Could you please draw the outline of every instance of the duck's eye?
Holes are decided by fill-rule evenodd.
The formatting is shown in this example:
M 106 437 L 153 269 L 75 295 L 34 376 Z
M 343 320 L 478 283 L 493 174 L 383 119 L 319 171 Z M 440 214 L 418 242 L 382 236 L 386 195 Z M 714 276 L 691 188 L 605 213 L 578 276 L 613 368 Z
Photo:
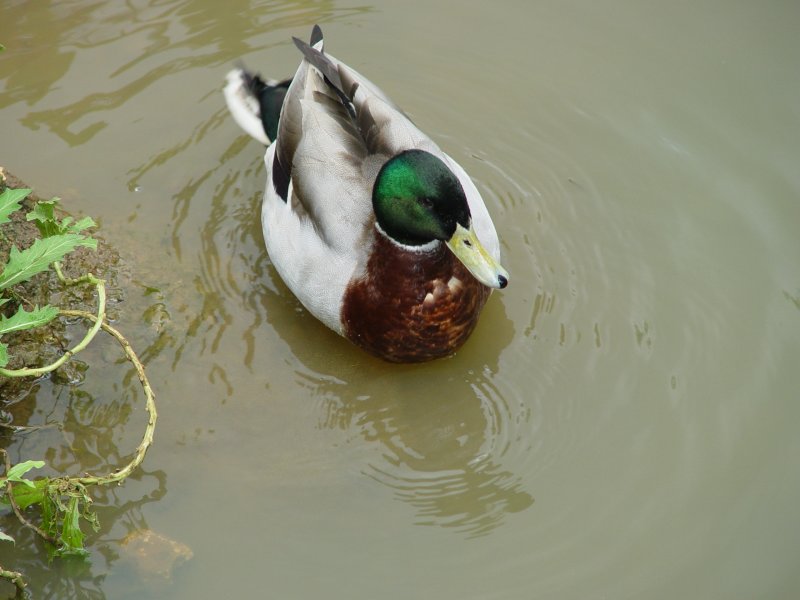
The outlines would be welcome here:
M 424 197 L 419 199 L 420 204 L 424 207 L 428 209 L 431 209 L 434 205 L 434 203 L 432 199 L 427 197 Z

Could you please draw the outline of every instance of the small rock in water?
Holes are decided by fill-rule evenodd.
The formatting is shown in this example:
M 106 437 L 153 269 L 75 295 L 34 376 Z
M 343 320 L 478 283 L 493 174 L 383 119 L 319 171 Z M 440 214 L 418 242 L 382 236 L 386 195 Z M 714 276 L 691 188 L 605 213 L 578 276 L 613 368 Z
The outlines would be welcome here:
M 79 385 L 85 380 L 85 374 L 88 369 L 88 364 L 74 358 L 55 370 L 52 374 L 51 378 L 54 383 L 62 385 Z
M 149 529 L 135 531 L 128 535 L 122 542 L 122 552 L 134 565 L 140 576 L 144 579 L 170 579 L 175 568 L 190 560 L 193 556 L 193 551 L 188 546 Z

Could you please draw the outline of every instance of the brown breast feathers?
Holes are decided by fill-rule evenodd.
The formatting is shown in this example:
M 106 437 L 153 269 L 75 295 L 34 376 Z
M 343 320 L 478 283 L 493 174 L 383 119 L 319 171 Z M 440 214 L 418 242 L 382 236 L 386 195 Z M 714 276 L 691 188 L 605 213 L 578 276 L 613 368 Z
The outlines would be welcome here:
M 376 356 L 392 362 L 420 362 L 450 355 L 465 342 L 475 327 L 480 313 L 490 293 L 489 289 L 476 280 L 443 243 L 438 249 L 429 253 L 416 253 L 403 250 L 377 232 L 365 276 L 350 283 L 345 293 L 342 309 L 342 320 L 347 338 Z

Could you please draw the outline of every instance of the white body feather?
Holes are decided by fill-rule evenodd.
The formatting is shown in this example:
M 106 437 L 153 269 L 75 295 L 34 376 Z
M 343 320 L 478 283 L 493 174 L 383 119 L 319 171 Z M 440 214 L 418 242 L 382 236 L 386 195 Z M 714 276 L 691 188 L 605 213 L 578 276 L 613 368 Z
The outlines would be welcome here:
M 248 90 L 243 76 L 244 72 L 240 69 L 235 69 L 227 74 L 227 83 L 223 91 L 229 111 L 238 125 L 248 134 L 263 144 L 267 145 L 271 143 L 266 134 L 260 116 L 260 109 L 259 102 Z

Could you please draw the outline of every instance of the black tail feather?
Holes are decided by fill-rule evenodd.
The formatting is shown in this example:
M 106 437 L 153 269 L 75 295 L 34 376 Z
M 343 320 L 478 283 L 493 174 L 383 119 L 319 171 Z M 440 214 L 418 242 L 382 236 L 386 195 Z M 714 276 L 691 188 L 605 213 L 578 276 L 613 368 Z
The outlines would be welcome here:
M 262 124 L 269 140 L 276 140 L 280 113 L 287 91 L 292 79 L 287 79 L 272 85 L 268 84 L 257 74 L 253 74 L 243 69 L 246 85 L 253 96 L 258 99 Z

